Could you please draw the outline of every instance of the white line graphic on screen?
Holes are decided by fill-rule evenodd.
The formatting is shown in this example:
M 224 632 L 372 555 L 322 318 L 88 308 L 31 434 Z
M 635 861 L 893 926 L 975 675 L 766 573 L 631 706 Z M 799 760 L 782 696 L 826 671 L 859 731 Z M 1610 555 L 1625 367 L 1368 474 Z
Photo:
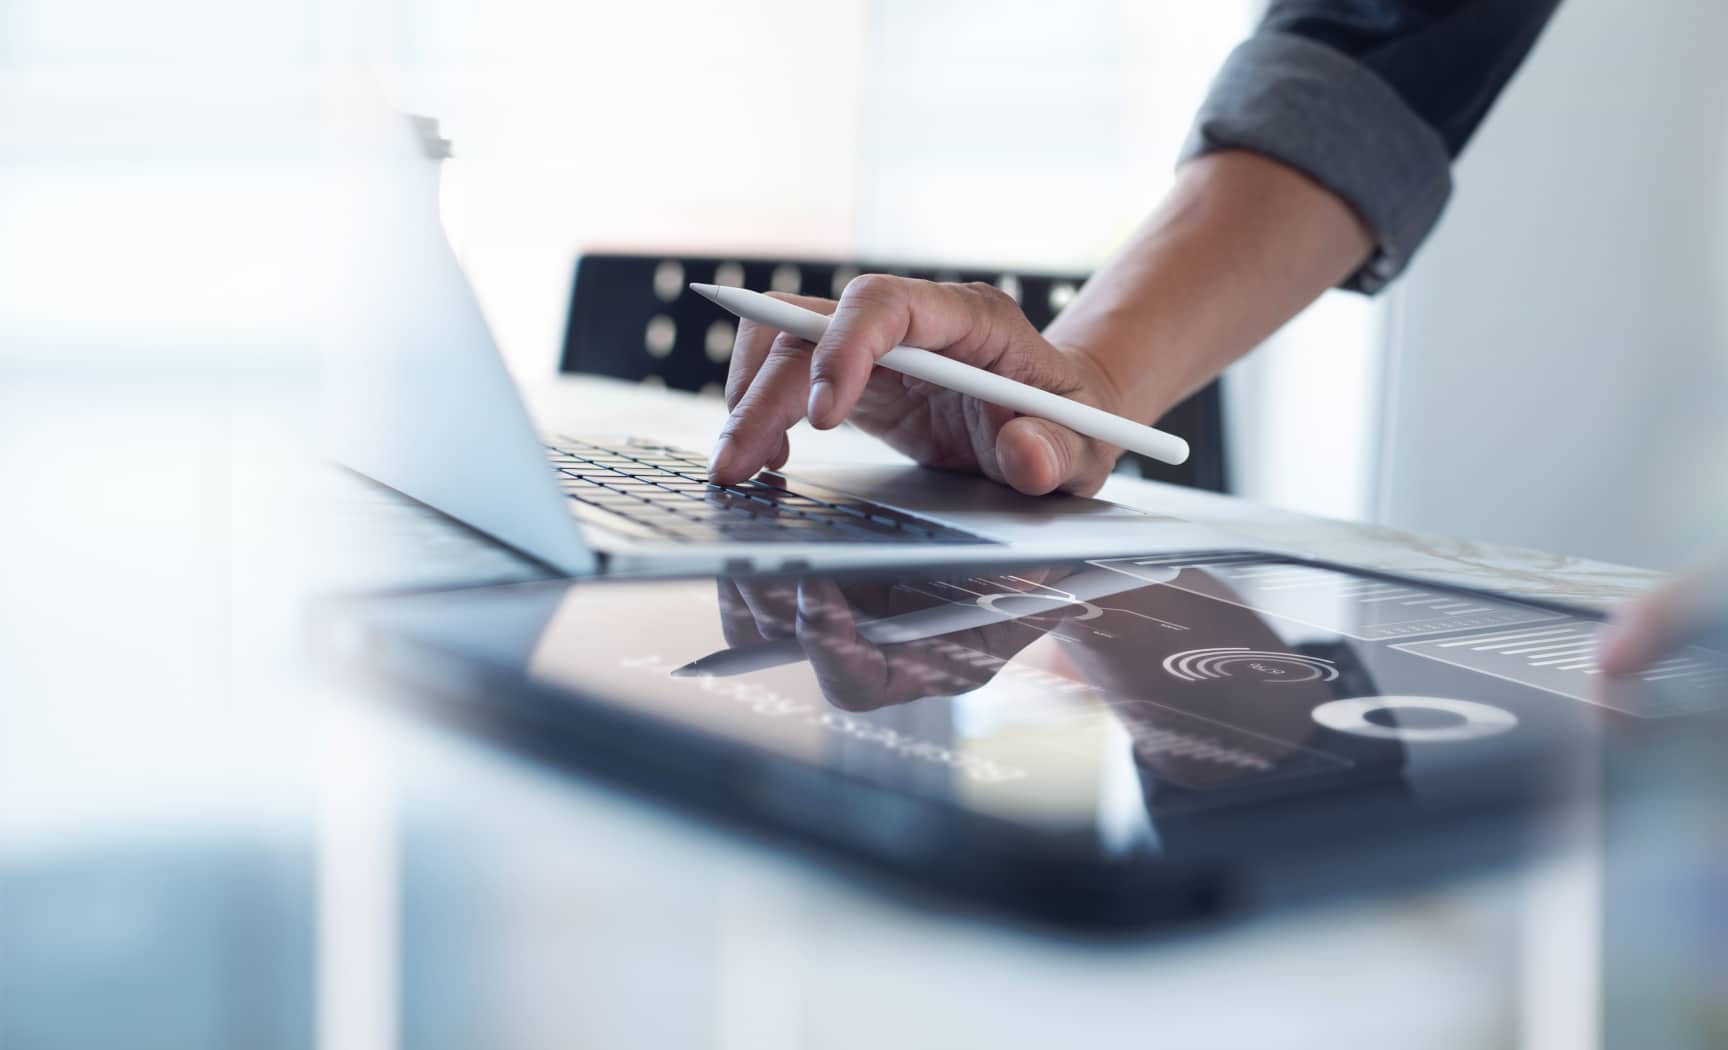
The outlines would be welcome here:
M 1242 677 L 1244 671 L 1257 673 L 1261 681 L 1271 684 L 1337 680 L 1339 673 L 1333 662 L 1303 654 L 1251 650 L 1246 647 L 1229 647 L 1186 651 L 1172 655 L 1163 662 L 1164 669 L 1175 677 L 1190 682 Z
M 1089 564 L 1128 574 L 1181 570 L 1174 579 L 1150 580 L 1209 599 L 1249 609 L 1260 615 L 1312 626 L 1366 641 L 1397 640 L 1470 630 L 1496 629 L 1561 620 L 1563 614 L 1510 601 L 1432 590 L 1419 584 L 1360 577 L 1318 566 L 1250 561 L 1202 561 L 1185 565 L 1166 557 L 1097 559 Z
M 1640 717 L 1651 717 L 1720 707 L 1722 698 L 1728 695 L 1728 664 L 1699 648 L 1675 654 L 1628 680 L 1605 682 L 1595 660 L 1601 623 L 1575 620 L 1560 624 L 1392 645 L 1397 650 Z M 1660 694 L 1632 687 L 1637 684 L 1664 683 L 1666 687 Z

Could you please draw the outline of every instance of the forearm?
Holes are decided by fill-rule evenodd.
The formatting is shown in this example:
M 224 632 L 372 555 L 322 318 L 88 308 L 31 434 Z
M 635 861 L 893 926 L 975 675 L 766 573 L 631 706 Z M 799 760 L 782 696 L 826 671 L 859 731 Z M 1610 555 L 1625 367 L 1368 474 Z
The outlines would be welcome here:
M 1263 340 L 1362 264 L 1374 247 L 1373 234 L 1343 199 L 1288 166 L 1247 151 L 1220 151 L 1184 163 L 1171 193 L 1112 260 L 1099 270 L 1045 333 L 1052 343 L 1091 358 L 1120 393 L 1119 403 L 1144 422 L 1151 422 Z
M 1120 388 L 1120 402 L 1149 419 L 1172 407 L 1336 283 L 1373 293 L 1398 274 L 1433 228 L 1451 191 L 1450 166 L 1555 10 L 1551 0 L 1273 0 L 1259 31 L 1230 56 L 1200 109 L 1174 193 L 1046 334 L 1054 343 L 1085 350 Z

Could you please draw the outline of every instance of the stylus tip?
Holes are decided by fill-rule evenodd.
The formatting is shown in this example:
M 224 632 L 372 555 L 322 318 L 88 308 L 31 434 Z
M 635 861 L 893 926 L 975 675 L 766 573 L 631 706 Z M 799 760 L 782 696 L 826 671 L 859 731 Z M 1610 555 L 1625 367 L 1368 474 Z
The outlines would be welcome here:
M 691 290 L 711 301 L 716 301 L 720 288 L 716 285 L 700 283 L 692 283 L 688 286 Z

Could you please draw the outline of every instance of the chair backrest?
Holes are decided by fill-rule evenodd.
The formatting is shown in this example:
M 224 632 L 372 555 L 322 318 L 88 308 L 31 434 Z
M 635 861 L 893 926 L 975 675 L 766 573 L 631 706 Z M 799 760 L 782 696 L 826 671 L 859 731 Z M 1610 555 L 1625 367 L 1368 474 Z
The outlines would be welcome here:
M 1036 328 L 1045 328 L 1085 281 L 1085 275 L 828 260 L 614 254 L 587 254 L 577 260 L 560 368 L 562 372 L 602 375 L 720 396 L 725 384 L 736 319 L 714 304 L 685 291 L 689 282 L 702 282 L 835 298 L 858 273 L 875 272 L 945 281 L 985 281 L 1013 295 Z M 1226 491 L 1221 396 L 1216 381 L 1170 411 L 1158 424 L 1188 439 L 1194 451 L 1188 463 L 1176 468 L 1133 455 L 1144 477 L 1220 492 Z

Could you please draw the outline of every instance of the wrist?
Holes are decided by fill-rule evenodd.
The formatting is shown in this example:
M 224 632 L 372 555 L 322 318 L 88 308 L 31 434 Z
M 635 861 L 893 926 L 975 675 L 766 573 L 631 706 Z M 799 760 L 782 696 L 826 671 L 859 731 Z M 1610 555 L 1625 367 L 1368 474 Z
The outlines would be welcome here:
M 1372 248 L 1372 239 L 1350 208 L 1331 192 L 1281 164 L 1248 152 L 1226 151 L 1191 160 L 1180 169 L 1173 192 L 1113 259 L 1099 269 L 1044 333 L 1048 342 L 1084 357 L 1097 381 L 1117 400 L 1119 413 L 1149 425 L 1254 347 L 1326 289 L 1352 272 Z
M 1148 425 L 1154 423 L 1181 399 L 1181 393 L 1170 389 L 1169 379 L 1158 366 L 1158 356 L 1143 345 L 1128 350 L 1110 344 L 1067 338 L 1054 324 L 1045 339 L 1073 362 L 1083 388 L 1098 406 L 1117 415 Z

